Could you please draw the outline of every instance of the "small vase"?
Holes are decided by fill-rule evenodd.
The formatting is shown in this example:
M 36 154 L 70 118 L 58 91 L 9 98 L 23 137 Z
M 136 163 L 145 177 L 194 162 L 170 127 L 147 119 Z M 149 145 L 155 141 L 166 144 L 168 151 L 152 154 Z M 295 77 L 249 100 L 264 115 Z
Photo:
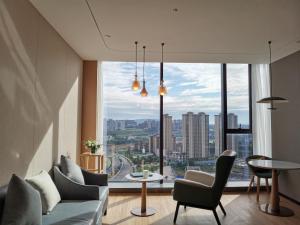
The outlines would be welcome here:
M 97 148 L 91 148 L 90 150 L 91 154 L 96 154 L 97 150 Z

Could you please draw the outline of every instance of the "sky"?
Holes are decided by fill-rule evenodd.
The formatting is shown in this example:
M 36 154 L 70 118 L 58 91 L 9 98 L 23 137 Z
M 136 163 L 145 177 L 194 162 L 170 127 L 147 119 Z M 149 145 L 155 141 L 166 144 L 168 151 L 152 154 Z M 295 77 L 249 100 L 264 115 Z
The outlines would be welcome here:
M 221 113 L 221 64 L 193 63 L 164 63 L 164 78 L 168 93 L 164 98 L 164 113 L 167 113 L 175 119 L 181 119 L 183 114 L 190 112 L 198 113 L 203 111 L 210 116 L 210 124 L 214 124 L 214 115 Z M 129 62 L 102 62 L 103 95 L 104 113 L 104 118 L 109 118 L 118 120 L 129 119 L 159 119 L 159 98 L 158 91 L 160 71 L 159 63 L 145 63 L 145 72 L 146 88 L 148 92 L 148 97 L 141 97 L 138 91 L 132 91 L 131 86 L 135 72 L 135 63 Z M 228 105 L 228 113 L 232 112 L 238 115 L 238 122 L 242 124 L 248 124 L 248 71 L 248 65 L 244 64 L 227 64 L 227 71 Z M 138 78 L 142 86 L 142 63 L 138 63 Z

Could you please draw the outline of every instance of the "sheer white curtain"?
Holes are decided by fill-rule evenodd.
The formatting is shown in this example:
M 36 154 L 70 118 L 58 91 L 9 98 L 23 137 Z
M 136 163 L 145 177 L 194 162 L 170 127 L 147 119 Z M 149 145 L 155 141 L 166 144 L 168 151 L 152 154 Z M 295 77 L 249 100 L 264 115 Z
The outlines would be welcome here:
M 272 142 L 271 119 L 271 111 L 267 108 L 271 106 L 268 104 L 261 104 L 255 103 L 260 99 L 264 97 L 270 96 L 270 85 L 269 68 L 269 64 L 252 64 L 252 97 L 253 101 L 252 105 L 253 113 L 253 154 L 265 155 L 271 157 L 272 155 Z

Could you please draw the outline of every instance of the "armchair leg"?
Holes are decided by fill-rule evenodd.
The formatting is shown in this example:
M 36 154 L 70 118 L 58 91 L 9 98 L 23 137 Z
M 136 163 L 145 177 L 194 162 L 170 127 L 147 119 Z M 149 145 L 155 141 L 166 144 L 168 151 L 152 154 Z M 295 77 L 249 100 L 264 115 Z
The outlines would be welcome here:
M 184 210 L 186 210 L 187 206 L 185 204 L 184 206 Z
M 219 205 L 224 215 L 226 216 L 226 212 L 222 204 L 221 203 L 220 201 L 219 204 Z
M 175 213 L 173 221 L 174 225 L 176 222 L 179 208 L 180 205 L 178 201 L 177 203 Z
M 216 221 L 218 225 L 221 225 L 220 221 L 218 217 L 218 215 L 215 209 L 213 209 L 213 213 L 215 217 Z
M 104 212 L 104 216 L 108 215 L 107 214 L 107 208 Z

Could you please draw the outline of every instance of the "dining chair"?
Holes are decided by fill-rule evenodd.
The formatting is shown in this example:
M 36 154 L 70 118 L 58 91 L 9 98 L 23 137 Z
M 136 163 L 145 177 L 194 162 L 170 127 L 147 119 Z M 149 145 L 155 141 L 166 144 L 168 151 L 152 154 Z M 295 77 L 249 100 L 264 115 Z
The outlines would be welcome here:
M 252 174 L 249 186 L 247 192 L 250 192 L 251 188 L 254 184 L 254 180 L 256 176 L 257 178 L 257 186 L 256 184 L 257 190 L 256 201 L 259 202 L 260 186 L 260 178 L 265 179 L 267 191 L 270 192 L 270 188 L 269 186 L 268 179 L 272 178 L 272 171 L 268 169 L 262 169 L 254 167 L 249 164 L 249 161 L 254 160 L 271 160 L 271 158 L 266 156 L 260 155 L 253 155 L 246 158 L 246 162 Z

